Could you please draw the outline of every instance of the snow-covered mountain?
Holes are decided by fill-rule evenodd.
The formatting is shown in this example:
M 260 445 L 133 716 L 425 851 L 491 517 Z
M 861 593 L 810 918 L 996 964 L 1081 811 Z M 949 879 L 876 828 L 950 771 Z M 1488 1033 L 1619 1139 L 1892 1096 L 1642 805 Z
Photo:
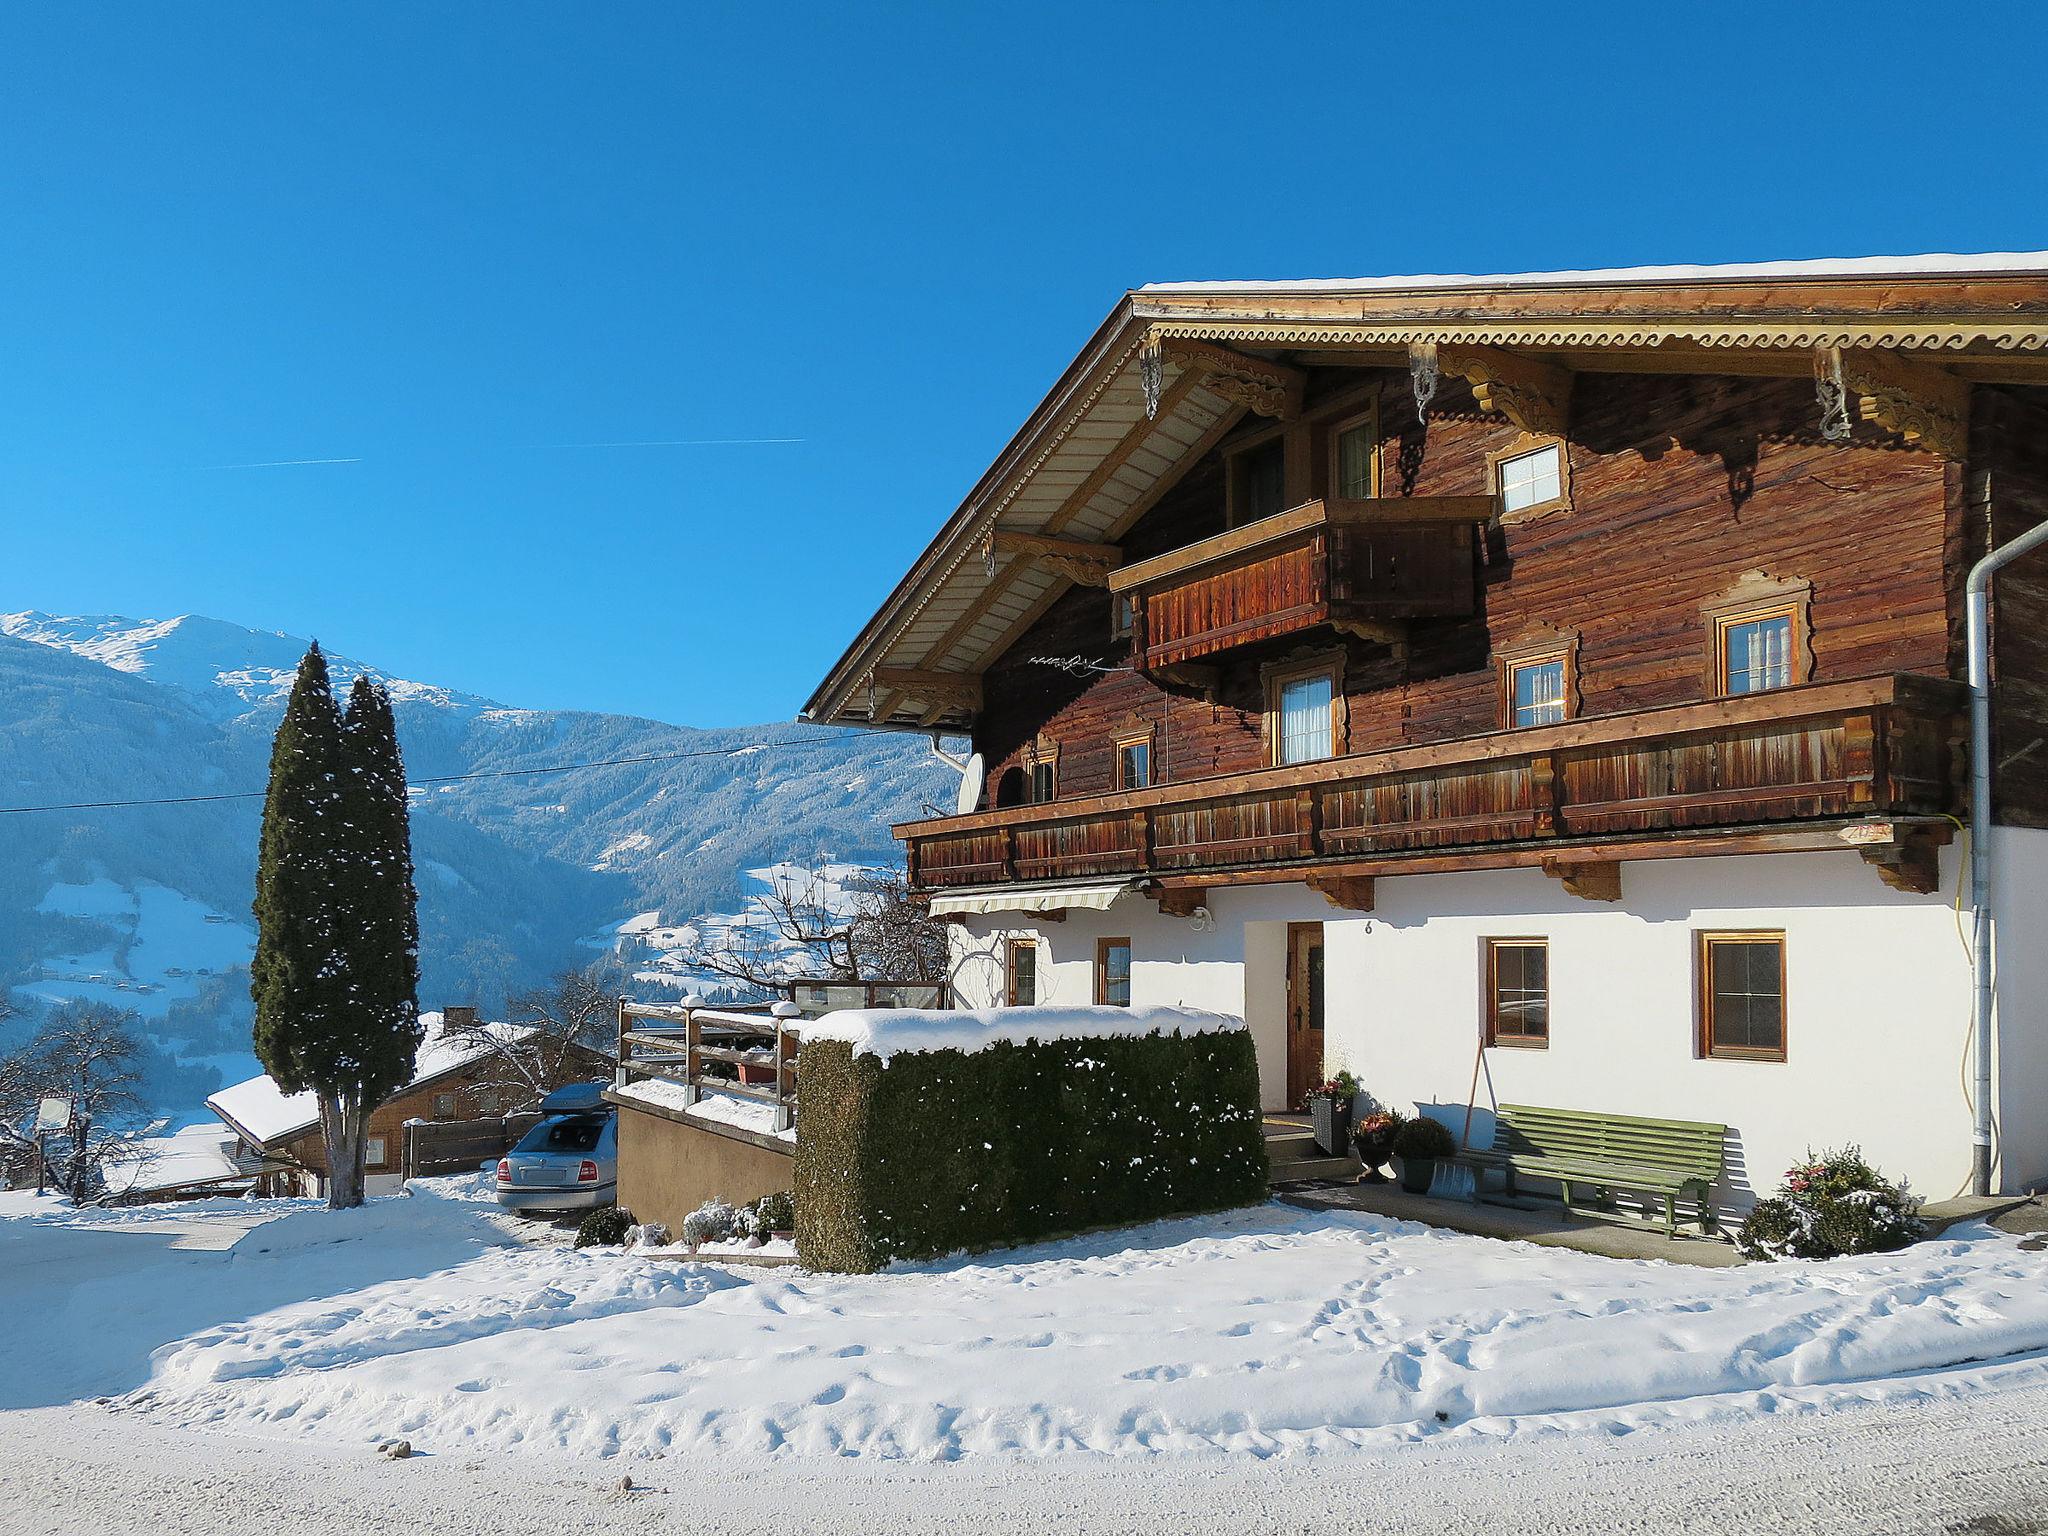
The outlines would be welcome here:
M 413 834 L 423 929 L 423 1003 L 473 1001 L 492 1009 L 511 991 L 593 958 L 590 941 L 635 918 L 671 925 L 743 908 L 760 884 L 746 872 L 780 864 L 894 863 L 889 826 L 929 803 L 951 803 L 953 776 L 919 741 L 787 724 L 705 731 L 624 716 L 524 709 L 389 675 L 330 652 L 338 691 L 367 669 L 391 688 L 410 779 L 695 752 L 704 756 L 422 786 L 413 792 Z M 0 986 L 23 1016 L 72 996 L 108 1001 L 138 1011 L 162 1048 L 152 1078 L 160 1103 L 187 1103 L 249 1066 L 246 962 L 254 937 L 249 914 L 260 800 L 229 799 L 160 806 L 0 814 Z M 0 614 L 0 808 L 261 791 L 271 735 L 306 641 L 199 617 L 157 620 Z

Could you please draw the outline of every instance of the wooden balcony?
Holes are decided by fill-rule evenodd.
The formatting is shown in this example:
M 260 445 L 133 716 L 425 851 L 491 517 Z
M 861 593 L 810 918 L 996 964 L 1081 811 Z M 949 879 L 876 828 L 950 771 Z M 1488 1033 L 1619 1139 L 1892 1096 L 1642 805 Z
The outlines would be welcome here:
M 1390 638 L 1406 618 L 1468 615 L 1473 609 L 1476 553 L 1472 528 L 1493 515 L 1490 496 L 1316 501 L 1109 573 L 1110 588 L 1135 600 L 1138 663 L 1147 670 L 1169 668 L 1226 650 L 1327 625 L 1372 638 Z
M 1959 686 L 1941 679 L 1899 674 L 1621 714 L 1112 794 L 905 824 L 894 830 L 906 842 L 912 885 L 919 891 L 1116 876 L 1149 877 L 1164 888 L 1326 875 L 1357 877 L 1429 870 L 1856 845 L 1906 888 L 1923 888 L 1947 823 L 1915 823 L 1957 810 L 1952 765 L 1963 699 Z

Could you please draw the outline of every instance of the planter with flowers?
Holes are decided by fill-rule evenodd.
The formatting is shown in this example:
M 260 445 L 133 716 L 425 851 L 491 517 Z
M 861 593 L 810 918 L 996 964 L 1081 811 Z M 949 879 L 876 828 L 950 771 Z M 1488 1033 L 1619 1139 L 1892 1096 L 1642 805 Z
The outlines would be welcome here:
M 1356 1153 L 1366 1168 L 1360 1182 L 1385 1185 L 1389 1180 L 1384 1170 L 1392 1156 L 1396 1137 L 1407 1119 L 1398 1109 L 1384 1107 L 1371 1110 L 1354 1121 L 1352 1132 Z
M 1308 1099 L 1312 1120 L 1312 1134 L 1318 1149 L 1326 1156 L 1343 1157 L 1348 1149 L 1353 1104 L 1359 1091 L 1359 1082 L 1352 1073 L 1345 1071 L 1309 1090 Z

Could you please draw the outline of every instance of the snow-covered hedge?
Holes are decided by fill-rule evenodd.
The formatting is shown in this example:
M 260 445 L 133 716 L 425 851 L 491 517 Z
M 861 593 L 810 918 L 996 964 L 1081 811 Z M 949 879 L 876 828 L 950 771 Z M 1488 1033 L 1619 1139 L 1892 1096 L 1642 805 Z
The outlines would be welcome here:
M 888 1263 L 1034 1240 L 1065 1232 L 1244 1204 L 1264 1198 L 1268 1171 L 1258 1110 L 1258 1079 L 1252 1041 L 1241 1020 L 1183 1010 L 1038 1009 L 944 1015 L 878 1011 L 833 1016 L 805 1028 L 798 1086 L 800 1109 L 795 1167 L 796 1241 L 801 1262 L 813 1269 L 867 1273 Z

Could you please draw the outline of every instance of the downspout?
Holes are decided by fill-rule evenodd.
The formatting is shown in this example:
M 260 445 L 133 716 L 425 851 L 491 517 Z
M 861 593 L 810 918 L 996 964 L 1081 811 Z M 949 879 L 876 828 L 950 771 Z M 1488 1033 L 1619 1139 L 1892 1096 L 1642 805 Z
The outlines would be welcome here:
M 1970 710 L 1970 864 L 1972 904 L 1975 915 L 1972 955 L 1975 1070 L 1975 1123 L 1973 1131 L 1973 1190 L 1979 1197 L 1991 1194 L 1993 1008 L 1991 862 L 1992 794 L 1989 598 L 1990 580 L 2004 566 L 2048 542 L 2048 521 L 1984 555 L 1970 570 L 1965 588 Z

